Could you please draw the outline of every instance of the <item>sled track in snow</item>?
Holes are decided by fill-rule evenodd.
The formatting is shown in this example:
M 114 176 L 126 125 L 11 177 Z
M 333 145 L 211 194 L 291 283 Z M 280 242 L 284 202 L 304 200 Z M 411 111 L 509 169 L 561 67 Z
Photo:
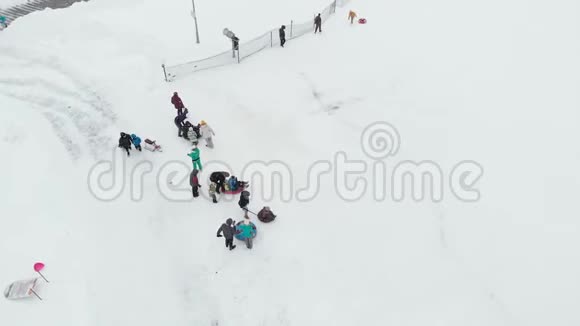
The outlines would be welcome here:
M 102 152 L 110 150 L 111 139 L 102 132 L 115 122 L 117 118 L 108 101 L 100 96 L 93 86 L 82 80 L 77 75 L 72 69 L 54 58 L 37 56 L 12 49 L 0 47 L 0 70 L 4 72 L 0 78 L 0 96 L 8 97 L 25 103 L 30 108 L 42 114 L 52 127 L 54 132 L 74 161 L 87 154 L 95 158 Z
M 24 16 L 33 12 L 43 10 L 48 8 L 52 9 L 56 9 L 65 8 L 70 6 L 76 2 L 86 2 L 90 0 L 29 0 L 25 3 L 7 8 L 0 8 L 0 16 L 6 17 L 6 22 L 8 25 L 15 20 L 20 17 Z

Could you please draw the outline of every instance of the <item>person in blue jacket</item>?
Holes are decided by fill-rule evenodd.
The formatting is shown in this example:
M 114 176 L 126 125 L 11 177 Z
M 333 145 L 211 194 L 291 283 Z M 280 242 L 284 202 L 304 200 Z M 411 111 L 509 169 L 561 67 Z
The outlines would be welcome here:
M 131 134 L 131 138 L 132 142 L 137 150 L 142 151 L 141 142 L 141 138 L 135 135 L 136 134 Z
M 7 28 L 6 18 L 5 16 L 1 16 L 0 14 L 0 27 Z

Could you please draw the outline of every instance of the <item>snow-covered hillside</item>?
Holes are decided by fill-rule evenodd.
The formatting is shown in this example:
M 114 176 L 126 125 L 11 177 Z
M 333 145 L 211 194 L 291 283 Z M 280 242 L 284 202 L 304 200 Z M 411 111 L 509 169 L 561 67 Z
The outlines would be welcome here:
M 34 275 L 32 263 L 43 260 L 50 284 L 40 284 L 39 293 L 45 300 L 0 301 L 0 325 L 212 325 L 427 325 L 578 325 L 580 210 L 575 202 L 580 184 L 579 135 L 580 35 L 578 1 L 490 1 L 483 3 L 459 1 L 353 0 L 323 26 L 323 34 L 306 36 L 252 56 L 241 64 L 201 72 L 168 84 L 164 82 L 160 64 L 185 62 L 227 49 L 229 44 L 221 32 L 226 26 L 247 40 L 288 20 L 309 20 L 328 1 L 198 1 L 201 44 L 196 46 L 189 1 L 95 0 L 62 10 L 46 10 L 18 19 L 0 34 L 0 143 L 3 155 L 0 165 L 0 287 Z M 209 173 L 226 168 L 239 176 L 269 161 L 287 165 L 292 175 L 271 192 L 269 180 L 252 179 L 252 211 L 269 204 L 279 217 L 271 224 L 256 222 L 260 231 L 251 251 L 241 245 L 230 253 L 215 233 L 225 218 L 243 218 L 235 198 L 222 197 L 218 205 L 203 197 L 190 201 L 188 143 L 177 137 L 170 97 L 177 90 L 189 109 L 192 123 L 204 119 L 216 130 L 216 149 L 201 147 L 204 166 L 201 191 L 206 198 Z M 428 161 L 442 173 L 441 201 L 396 200 L 397 166 Z M 164 148 L 163 153 L 135 152 L 126 160 L 116 145 L 121 130 L 157 140 Z M 400 146 L 379 148 L 386 143 L 367 143 L 365 128 L 383 120 L 396 129 L 385 129 Z M 319 192 L 308 183 L 313 167 L 325 167 L 328 160 L 328 172 L 319 177 Z M 366 25 L 350 25 L 346 18 L 350 8 L 369 21 Z M 377 163 L 371 150 L 392 151 Z M 114 173 L 103 174 L 103 187 L 97 188 L 99 173 L 111 167 Z M 341 164 L 342 155 L 359 166 Z M 477 192 L 481 195 L 477 201 L 464 200 Z M 472 174 L 457 175 L 457 166 Z M 366 166 L 365 172 L 343 176 Z M 376 198 L 382 184 L 387 192 Z M 384 166 L 383 175 L 371 171 Z

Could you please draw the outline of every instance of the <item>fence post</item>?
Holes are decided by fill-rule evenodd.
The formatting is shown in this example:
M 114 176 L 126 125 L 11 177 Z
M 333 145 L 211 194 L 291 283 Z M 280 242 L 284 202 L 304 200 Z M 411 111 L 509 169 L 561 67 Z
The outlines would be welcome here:
M 239 50 L 237 50 L 237 57 L 238 65 L 240 62 L 240 57 Z
M 162 68 L 164 73 L 164 78 L 167 83 L 168 81 L 167 76 L 166 69 L 164 64 L 162 64 Z
M 290 36 L 291 39 L 293 36 L 293 20 L 291 20 Z
M 273 47 L 273 31 L 270 31 L 270 35 L 271 47 Z

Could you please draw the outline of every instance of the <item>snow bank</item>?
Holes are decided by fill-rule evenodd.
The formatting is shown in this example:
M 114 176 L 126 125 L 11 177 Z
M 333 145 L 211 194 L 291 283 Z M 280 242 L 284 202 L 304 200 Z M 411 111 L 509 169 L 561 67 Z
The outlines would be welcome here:
M 1 0 L 0 3 L 0 9 L 3 9 L 18 5 L 27 3 L 30 0 Z

